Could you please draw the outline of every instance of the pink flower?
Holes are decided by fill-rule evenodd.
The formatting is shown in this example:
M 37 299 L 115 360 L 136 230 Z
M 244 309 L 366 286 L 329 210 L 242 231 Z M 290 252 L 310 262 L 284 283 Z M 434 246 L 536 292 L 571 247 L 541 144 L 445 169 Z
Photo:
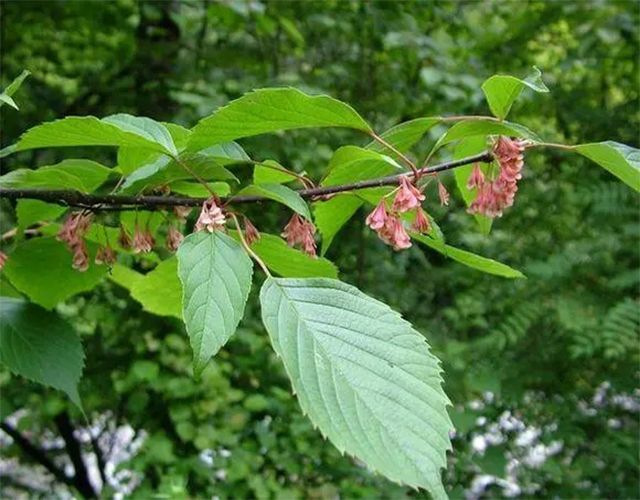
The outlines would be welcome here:
M 68 216 L 57 235 L 57 239 L 66 243 L 70 248 L 80 242 L 91 225 L 92 215 L 81 212 L 74 212 Z
M 121 247 L 126 250 L 130 249 L 132 244 L 132 241 L 130 236 L 124 227 L 125 226 L 120 226 L 120 230 L 118 238 L 118 242 Z
M 390 217 L 387 231 L 388 243 L 397 251 L 408 248 L 412 246 L 409 235 L 407 233 L 401 220 L 395 217 Z
M 388 217 L 384 199 L 382 199 L 373 211 L 367 216 L 366 220 L 366 224 L 372 229 L 377 231 L 383 228 L 385 224 Z
M 478 191 L 476 198 L 469 207 L 469 213 L 480 214 L 490 217 L 501 217 L 505 209 L 513 205 L 518 187 L 516 182 L 522 178 L 524 142 L 500 136 L 493 148 L 493 154 L 500 166 L 500 174 L 494 181 L 485 181 L 477 186 Z
M 89 262 L 87 249 L 85 241 L 81 240 L 75 244 L 72 249 L 73 250 L 72 267 L 77 270 L 83 272 L 87 270 L 89 266 Z
M 444 185 L 440 182 L 438 182 L 438 191 L 440 202 L 442 206 L 448 206 L 449 204 L 450 196 Z
M 4 254 L 6 253 L 0 251 L 0 270 L 2 270 L 8 258 L 7 254 Z
M 485 177 L 478 163 L 475 163 L 471 175 L 467 182 L 467 188 L 471 190 L 479 187 L 485 183 Z
M 402 176 L 400 179 L 400 188 L 393 202 L 393 210 L 400 213 L 405 212 L 418 207 L 425 198 L 425 196 L 409 181 L 407 176 Z
M 106 246 L 100 246 L 97 251 L 95 259 L 95 264 L 105 264 L 111 267 L 115 263 L 116 259 L 116 255 L 113 249 L 108 245 Z
M 416 216 L 414 220 L 412 225 L 412 229 L 420 233 L 428 233 L 431 229 L 430 223 L 428 218 L 422 207 L 419 207 L 416 212 Z
M 244 233 L 245 239 L 248 245 L 252 245 L 252 244 L 260 239 L 260 234 L 255 226 L 251 223 L 249 219 L 245 217 L 244 220 Z
M 172 225 L 168 229 L 166 240 L 166 246 L 169 251 L 173 252 L 177 251 L 178 248 L 184 238 L 183 234 L 177 229 Z
M 153 236 L 148 229 L 144 230 L 140 230 L 136 223 L 134 231 L 133 245 L 133 250 L 135 254 L 142 253 L 147 253 L 151 252 L 155 243 Z
M 411 241 L 400 219 L 395 216 L 389 216 L 386 221 L 385 226 L 378 231 L 377 234 L 382 241 L 391 246 L 396 250 L 405 249 L 411 247 Z
M 223 228 L 226 223 L 226 219 L 222 210 L 217 204 L 216 197 L 212 197 L 203 203 L 202 209 L 195 226 L 196 231 L 201 231 L 206 229 L 209 233 L 215 230 Z
M 311 222 L 304 219 L 295 213 L 285 227 L 281 235 L 287 241 L 288 245 L 293 247 L 299 244 L 307 254 L 314 256 L 316 255 L 316 244 L 314 238 L 316 230 L 315 226 Z

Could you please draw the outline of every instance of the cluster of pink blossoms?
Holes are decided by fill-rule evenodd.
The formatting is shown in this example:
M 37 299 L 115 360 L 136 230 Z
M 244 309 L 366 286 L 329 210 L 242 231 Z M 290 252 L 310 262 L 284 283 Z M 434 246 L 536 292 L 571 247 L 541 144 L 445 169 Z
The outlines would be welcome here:
M 218 204 L 218 200 L 214 197 L 212 197 L 204 202 L 200 213 L 195 225 L 196 231 L 200 231 L 205 230 L 212 233 L 214 230 L 221 229 L 226 225 L 226 218 L 222 210 Z
M 73 212 L 66 220 L 57 235 L 57 239 L 66 243 L 73 255 L 72 260 L 72 264 L 73 268 L 82 271 L 87 271 L 89 264 L 89 258 L 86 244 L 84 237 L 90 226 L 92 219 L 92 215 L 84 212 Z
M 294 247 L 299 245 L 304 252 L 311 256 L 316 256 L 316 244 L 314 236 L 316 231 L 316 229 L 313 223 L 303 218 L 299 214 L 294 214 L 289 221 L 280 235 L 285 238 L 289 246 Z
M 525 142 L 500 136 L 494 145 L 492 152 L 500 166 L 500 174 L 493 180 L 486 179 L 479 166 L 475 165 L 467 184 L 468 189 L 477 189 L 477 196 L 469 208 L 469 213 L 480 214 L 493 218 L 502 216 L 504 209 L 513 205 L 516 193 L 518 188 L 517 183 L 522 177 L 521 173 L 524 163 L 523 154 L 525 147 Z
M 224 230 L 227 219 L 222 209 L 219 205 L 219 201 L 214 197 L 212 197 L 204 202 L 200 213 L 195 225 L 196 231 L 205 231 L 212 232 L 216 230 Z M 244 216 L 244 237 L 247 244 L 250 245 L 260 239 L 260 234 L 254 225 L 250 222 L 248 218 Z
M 400 178 L 400 187 L 395 197 L 390 212 L 387 208 L 384 197 L 366 219 L 366 224 L 377 233 L 380 239 L 397 250 L 401 250 L 411 247 L 410 239 L 399 214 L 415 210 L 415 217 L 410 229 L 420 233 L 426 233 L 430 231 L 429 219 L 420 204 L 425 198 L 424 194 L 411 183 L 406 175 Z M 448 204 L 449 195 L 440 183 L 439 188 L 441 203 Z

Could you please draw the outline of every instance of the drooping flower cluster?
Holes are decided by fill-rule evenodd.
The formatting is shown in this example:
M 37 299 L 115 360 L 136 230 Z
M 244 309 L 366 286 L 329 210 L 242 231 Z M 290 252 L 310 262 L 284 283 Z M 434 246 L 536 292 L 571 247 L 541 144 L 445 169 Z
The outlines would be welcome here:
M 387 210 L 385 199 L 383 198 L 372 212 L 366 217 L 366 224 L 377 233 L 380 239 L 397 250 L 401 250 L 411 247 L 410 238 L 399 215 L 415 209 L 415 217 L 411 227 L 417 232 L 425 233 L 430 230 L 429 221 L 420 203 L 426 198 L 409 180 L 405 175 L 400 180 L 400 186 L 392 204 L 391 212 Z
M 493 147 L 493 154 L 500 166 L 500 174 L 492 180 L 486 178 L 478 165 L 475 165 L 466 187 L 477 190 L 476 198 L 469 207 L 469 213 L 480 214 L 493 218 L 502 216 L 504 209 L 513 205 L 516 193 L 518 188 L 517 183 L 522 177 L 521 172 L 524 164 L 523 155 L 525 142 L 519 140 L 500 136 Z
M 222 210 L 219 206 L 215 197 L 212 197 L 203 203 L 203 205 L 195 226 L 196 231 L 208 230 L 208 232 L 212 232 L 215 230 L 222 229 L 226 223 L 226 218 Z
M 284 228 L 284 230 L 280 235 L 285 238 L 289 246 L 293 247 L 299 245 L 305 253 L 311 256 L 316 256 L 316 243 L 314 237 L 316 229 L 313 223 L 303 218 L 299 214 L 294 214 Z
M 104 264 L 108 266 L 112 266 L 116 261 L 116 254 L 112 247 L 108 244 L 105 246 L 100 246 L 97 251 L 95 259 L 95 263 L 99 265 Z
M 244 217 L 244 235 L 247 245 L 251 245 L 257 241 L 261 238 L 260 234 L 257 229 L 250 221 L 247 217 Z
M 134 233 L 132 247 L 134 253 L 147 253 L 151 252 L 155 244 L 155 240 L 152 234 L 148 228 L 141 229 L 136 222 L 134 229 Z
M 166 242 L 166 246 L 169 251 L 173 252 L 177 251 L 178 248 L 184 238 L 183 234 L 176 228 L 171 224 L 167 233 Z
M 89 258 L 86 244 L 84 237 L 90 226 L 92 219 L 92 215 L 82 212 L 73 212 L 66 220 L 57 235 L 57 239 L 66 243 L 73 255 L 72 260 L 72 264 L 73 268 L 82 271 L 87 271 L 89 264 Z

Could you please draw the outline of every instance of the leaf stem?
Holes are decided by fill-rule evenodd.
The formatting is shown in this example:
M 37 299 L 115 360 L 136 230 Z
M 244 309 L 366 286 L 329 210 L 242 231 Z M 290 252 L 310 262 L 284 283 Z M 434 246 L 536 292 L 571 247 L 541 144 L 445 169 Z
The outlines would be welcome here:
M 399 157 L 410 167 L 415 178 L 419 178 L 420 174 L 415 165 L 410 159 L 391 144 L 385 140 L 380 136 L 374 132 L 371 132 L 371 137 L 376 141 L 394 153 Z
M 242 232 L 240 226 L 237 216 L 231 212 L 226 212 L 231 216 L 234 221 L 238 234 L 242 244 L 245 249 L 249 254 L 259 265 L 268 277 L 273 277 L 264 263 L 260 258 L 250 247 L 246 241 Z

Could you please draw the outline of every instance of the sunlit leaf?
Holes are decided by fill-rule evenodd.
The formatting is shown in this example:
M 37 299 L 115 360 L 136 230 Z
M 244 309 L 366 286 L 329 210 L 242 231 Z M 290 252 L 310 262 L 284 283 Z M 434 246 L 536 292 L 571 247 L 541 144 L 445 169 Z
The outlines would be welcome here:
M 325 95 L 310 96 L 294 88 L 267 88 L 253 91 L 219 109 L 212 115 L 203 119 L 194 128 L 188 146 L 189 151 L 197 151 L 212 145 L 237 139 L 282 130 L 317 127 L 345 127 L 370 132 L 371 128 L 361 116 L 349 105 Z
M 534 67 L 532 73 L 524 79 L 520 79 L 509 75 L 495 75 L 489 78 L 482 84 L 482 88 L 490 108 L 493 114 L 500 119 L 504 119 L 508 114 L 514 101 L 518 98 L 524 88 L 526 87 L 540 93 L 547 93 L 549 90 L 541 79 L 542 74 L 538 68 Z
M 96 249 L 94 244 L 88 244 L 91 264 L 86 272 L 81 272 L 72 268 L 72 254 L 63 243 L 59 242 L 53 237 L 40 237 L 24 241 L 13 250 L 2 271 L 9 279 L 13 286 L 26 295 L 34 302 L 48 309 L 78 293 L 90 290 L 101 281 L 107 271 L 106 266 L 100 266 L 92 264 Z
M 576 151 L 600 165 L 633 189 L 640 192 L 640 150 L 623 144 L 612 141 L 579 145 L 574 147 Z
M 508 278 L 526 278 L 520 271 L 516 270 L 505 264 L 499 262 L 446 244 L 440 240 L 431 238 L 427 236 L 415 233 L 411 233 L 411 238 L 446 256 L 459 263 L 482 272 Z

